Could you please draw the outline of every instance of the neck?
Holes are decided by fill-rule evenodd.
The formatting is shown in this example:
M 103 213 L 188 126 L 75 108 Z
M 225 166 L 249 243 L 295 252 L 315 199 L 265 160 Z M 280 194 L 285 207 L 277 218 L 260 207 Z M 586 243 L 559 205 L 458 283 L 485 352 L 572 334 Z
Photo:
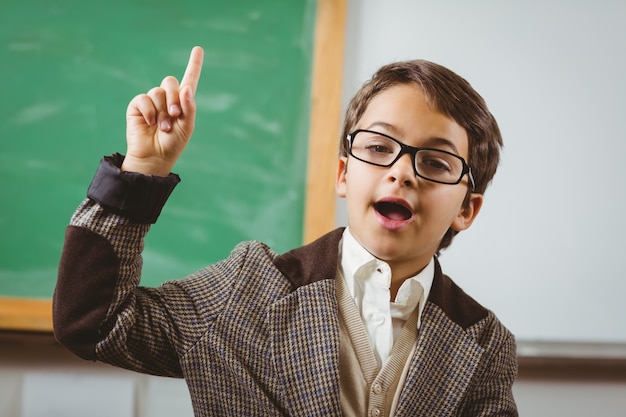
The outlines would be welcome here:
M 390 289 L 390 301 L 393 302 L 395 301 L 399 289 L 406 280 L 415 276 L 421 272 L 428 264 L 430 261 L 430 259 L 420 267 L 416 269 L 416 268 L 408 266 L 404 266 L 390 263 L 392 274 Z

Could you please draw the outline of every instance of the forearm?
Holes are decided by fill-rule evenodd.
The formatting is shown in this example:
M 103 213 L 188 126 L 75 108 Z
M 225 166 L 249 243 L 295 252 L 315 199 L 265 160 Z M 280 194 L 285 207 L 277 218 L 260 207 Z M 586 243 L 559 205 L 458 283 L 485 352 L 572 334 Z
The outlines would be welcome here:
M 145 295 L 150 291 L 138 289 L 142 263 L 143 240 L 152 222 L 156 220 L 165 201 L 179 180 L 176 175 L 169 178 L 157 178 L 135 174 L 122 173 L 119 168 L 123 158 L 119 155 L 103 159 L 89 190 L 90 198 L 85 200 L 74 213 L 67 229 L 53 305 L 54 328 L 57 339 L 69 349 L 83 358 L 94 360 L 103 358 L 98 356 L 98 347 L 113 329 L 117 339 L 112 339 L 104 344 L 119 344 L 113 350 L 120 352 L 117 358 L 103 354 L 105 360 L 122 366 L 139 368 L 143 366 L 135 359 L 131 340 L 137 339 L 131 332 L 142 333 L 142 324 L 137 322 L 136 311 L 139 298 L 147 321 L 154 319 L 148 315 L 159 315 L 161 307 L 158 300 Z M 162 345 L 169 349 L 170 343 L 161 338 L 157 328 L 150 335 L 155 349 Z
M 142 240 L 149 227 L 147 224 L 134 224 L 129 220 L 117 215 L 108 213 L 98 204 L 90 200 L 85 200 L 75 212 L 67 229 L 64 246 L 59 267 L 59 273 L 53 301 L 53 314 L 55 335 L 60 342 L 79 356 L 92 360 L 96 359 L 95 346 L 104 336 L 110 326 L 111 316 L 118 310 L 118 306 L 129 296 L 138 284 L 140 275 Z

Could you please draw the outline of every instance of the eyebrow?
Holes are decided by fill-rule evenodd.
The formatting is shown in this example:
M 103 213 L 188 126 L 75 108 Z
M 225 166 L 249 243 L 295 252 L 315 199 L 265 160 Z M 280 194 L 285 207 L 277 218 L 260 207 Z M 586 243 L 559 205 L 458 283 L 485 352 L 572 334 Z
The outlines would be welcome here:
M 460 153 L 454 142 L 448 139 L 439 137 L 431 137 L 433 138 L 428 138 L 425 142 L 426 147 L 432 147 L 436 146 L 447 147 L 455 154 L 460 155 Z M 394 137 L 394 139 L 399 140 L 395 137 L 402 134 L 401 133 L 396 126 L 382 121 L 375 121 L 369 125 L 364 129 L 368 130 L 372 130 L 376 131 L 376 127 L 382 128 L 391 133 L 389 135 Z M 381 132 L 387 134 L 386 132 Z

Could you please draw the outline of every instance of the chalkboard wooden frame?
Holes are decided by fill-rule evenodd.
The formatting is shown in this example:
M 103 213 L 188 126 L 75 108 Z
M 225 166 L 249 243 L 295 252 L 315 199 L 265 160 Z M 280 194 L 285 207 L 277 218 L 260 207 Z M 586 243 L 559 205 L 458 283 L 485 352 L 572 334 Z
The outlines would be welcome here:
M 341 86 L 343 63 L 343 53 L 346 13 L 346 0 L 317 0 L 313 53 L 312 95 L 310 117 L 308 164 L 305 203 L 303 243 L 307 243 L 333 228 L 335 221 L 334 173 L 337 155 L 337 138 L 339 134 L 341 99 Z M 52 309 L 51 300 L 9 297 L 0 297 L 0 330 L 35 332 L 52 332 Z

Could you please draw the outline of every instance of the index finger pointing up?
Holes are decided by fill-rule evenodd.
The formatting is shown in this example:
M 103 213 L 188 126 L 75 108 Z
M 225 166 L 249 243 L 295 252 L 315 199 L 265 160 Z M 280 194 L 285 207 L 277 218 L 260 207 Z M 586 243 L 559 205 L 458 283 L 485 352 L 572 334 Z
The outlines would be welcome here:
M 195 94 L 201 73 L 202 68 L 204 51 L 200 46 L 195 46 L 192 50 L 190 56 L 189 61 L 180 85 L 181 89 L 186 86 L 190 86 L 192 90 L 192 94 L 196 95 Z

